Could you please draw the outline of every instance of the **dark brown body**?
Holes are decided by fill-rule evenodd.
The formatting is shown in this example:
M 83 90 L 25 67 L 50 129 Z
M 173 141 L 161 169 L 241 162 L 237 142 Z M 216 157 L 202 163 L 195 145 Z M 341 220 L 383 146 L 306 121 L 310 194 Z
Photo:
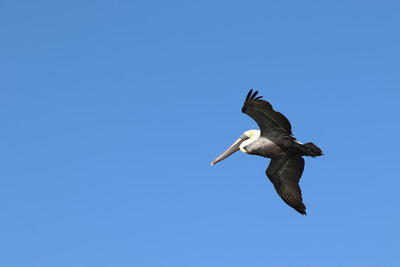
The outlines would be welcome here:
M 244 148 L 248 154 L 252 154 L 257 155 L 268 158 L 285 158 L 289 157 L 289 154 L 282 149 L 282 148 L 272 141 L 264 137 L 261 137 L 257 139 L 257 140 L 250 144 L 245 147 Z

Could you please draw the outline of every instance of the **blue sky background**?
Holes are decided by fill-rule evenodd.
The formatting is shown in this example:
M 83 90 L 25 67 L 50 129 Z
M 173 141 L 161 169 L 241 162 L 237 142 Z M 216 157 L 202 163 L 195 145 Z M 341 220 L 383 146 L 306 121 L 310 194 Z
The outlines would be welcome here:
M 155 266 L 187 267 L 292 266 L 400 266 L 399 245 L 399 121 L 400 3 L 395 1 L 13 1 L 1 0 L 0 5 L 0 124 L 0 238 L 0 266 L 58 267 Z M 301 216 L 281 201 L 264 173 L 269 160 L 239 153 L 213 167 L 208 164 L 244 131 L 258 126 L 239 109 L 249 88 L 258 89 L 274 106 L 291 120 L 295 136 L 302 142 L 313 141 L 325 150 L 325 156 L 308 160 L 301 184 L 309 215 Z

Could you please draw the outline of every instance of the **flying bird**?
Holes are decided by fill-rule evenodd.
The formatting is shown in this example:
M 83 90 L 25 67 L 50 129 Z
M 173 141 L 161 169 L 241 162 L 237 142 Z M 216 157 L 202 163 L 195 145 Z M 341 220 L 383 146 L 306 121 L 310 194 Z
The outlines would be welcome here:
M 267 176 L 274 186 L 278 194 L 284 202 L 293 208 L 302 215 L 306 215 L 306 207 L 303 202 L 301 190 L 299 186 L 299 181 L 302 175 L 304 168 L 304 160 L 303 156 L 309 156 L 314 157 L 323 155 L 321 149 L 311 142 L 302 144 L 293 137 L 290 122 L 284 115 L 279 112 L 275 111 L 270 103 L 262 99 L 262 95 L 257 97 L 258 91 L 253 92 L 252 88 L 247 95 L 242 108 L 242 112 L 254 119 L 261 130 L 250 130 L 246 131 L 224 152 L 210 163 L 213 165 L 229 156 L 239 150 L 245 153 L 256 155 L 271 159 L 270 163 L 266 171 Z

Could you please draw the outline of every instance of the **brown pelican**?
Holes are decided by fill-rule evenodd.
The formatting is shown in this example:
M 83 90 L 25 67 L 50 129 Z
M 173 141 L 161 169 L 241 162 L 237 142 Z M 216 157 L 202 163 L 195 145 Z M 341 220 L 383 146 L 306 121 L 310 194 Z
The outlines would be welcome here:
M 258 92 L 251 89 L 248 93 L 241 111 L 254 119 L 261 130 L 250 130 L 246 131 L 224 152 L 211 163 L 212 166 L 240 149 L 244 153 L 256 155 L 272 159 L 266 171 L 266 175 L 273 184 L 278 194 L 283 200 L 287 204 L 303 215 L 306 215 L 306 207 L 302 200 L 301 190 L 298 184 L 304 169 L 304 161 L 303 156 L 309 156 L 314 157 L 323 155 L 321 149 L 312 143 L 307 143 L 303 144 L 298 141 L 292 136 L 291 125 L 287 118 L 282 114 L 273 110 L 272 105 L 265 100 L 261 100 L 262 96 L 257 96 Z

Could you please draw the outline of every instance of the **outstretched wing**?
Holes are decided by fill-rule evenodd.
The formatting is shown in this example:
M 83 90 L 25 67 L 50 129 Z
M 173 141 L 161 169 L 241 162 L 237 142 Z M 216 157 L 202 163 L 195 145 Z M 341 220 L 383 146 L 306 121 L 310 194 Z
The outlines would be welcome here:
M 242 112 L 246 114 L 252 118 L 256 121 L 261 131 L 261 135 L 266 137 L 274 133 L 278 132 L 283 133 L 287 135 L 292 136 L 291 125 L 287 118 L 282 114 L 278 112 L 273 110 L 272 105 L 268 102 L 264 100 L 261 100 L 262 96 L 257 97 L 258 91 L 253 92 L 252 88 L 247 95 L 244 104 L 242 108 Z
M 306 207 L 302 201 L 302 197 L 301 190 L 298 184 L 303 172 L 304 168 L 304 159 L 300 157 L 296 158 L 272 159 L 266 171 L 267 176 L 273 184 L 278 194 L 284 201 L 287 204 L 303 215 L 306 215 Z

